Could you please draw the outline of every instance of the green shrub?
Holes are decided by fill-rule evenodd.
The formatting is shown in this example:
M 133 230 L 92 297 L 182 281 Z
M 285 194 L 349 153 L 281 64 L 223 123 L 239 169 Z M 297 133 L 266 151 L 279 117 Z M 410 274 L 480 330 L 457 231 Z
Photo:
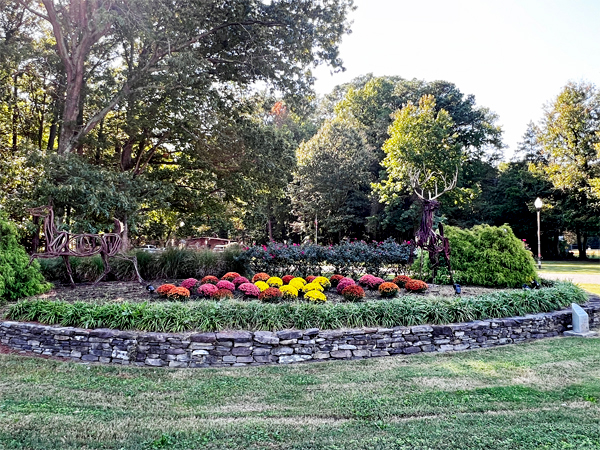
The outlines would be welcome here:
M 24 249 L 17 241 L 17 232 L 16 227 L 0 216 L 0 303 L 4 300 L 15 300 L 20 298 L 39 294 L 50 289 L 51 285 L 45 281 L 43 276 L 40 271 L 39 263 L 35 261 L 29 266 L 29 257 Z
M 404 296 L 385 301 L 369 301 L 361 303 L 328 303 L 316 304 L 312 302 L 268 303 L 257 301 L 246 302 L 231 300 L 217 302 L 208 300 L 191 302 L 118 303 L 110 302 L 105 304 L 41 300 L 24 300 L 12 306 L 7 315 L 9 319 L 31 321 L 95 329 L 100 327 L 159 332 L 212 331 L 227 329 L 268 330 L 320 328 L 327 329 L 362 327 L 381 327 L 408 326 L 427 323 L 442 324 L 492 318 L 516 316 L 559 309 L 573 303 L 584 303 L 588 296 L 582 289 L 571 283 L 557 282 L 555 287 L 536 290 L 502 291 L 483 296 L 469 297 L 436 298 Z
M 136 256 L 140 273 L 145 280 L 172 278 L 196 278 L 200 279 L 207 275 L 216 275 L 220 276 L 225 273 L 239 271 L 241 263 L 237 261 L 236 257 L 241 250 L 235 246 L 220 254 L 207 249 L 198 250 L 173 248 L 160 253 L 151 254 L 143 251 L 129 252 L 127 256 Z M 74 278 L 76 282 L 89 282 L 94 281 L 102 274 L 104 267 L 99 255 L 86 258 L 70 258 Z M 117 257 L 112 257 L 109 261 L 112 270 L 107 279 L 115 279 L 119 281 L 132 281 L 137 279 L 132 261 Z M 64 282 L 69 282 L 67 271 L 62 258 L 41 259 L 41 270 L 46 279 Z
M 447 226 L 444 233 L 450 241 L 451 255 L 451 263 L 455 282 L 462 284 L 496 287 L 519 287 L 537 278 L 535 267 L 535 262 L 530 252 L 525 249 L 522 242 L 514 234 L 511 228 L 507 225 L 496 227 L 485 225 L 478 225 L 468 230 Z M 442 265 L 434 282 L 441 284 L 447 284 L 449 280 L 447 269 Z M 424 263 L 424 268 L 427 277 L 431 278 L 431 271 L 427 254 L 425 254 Z M 419 257 L 413 266 L 415 272 L 419 271 Z

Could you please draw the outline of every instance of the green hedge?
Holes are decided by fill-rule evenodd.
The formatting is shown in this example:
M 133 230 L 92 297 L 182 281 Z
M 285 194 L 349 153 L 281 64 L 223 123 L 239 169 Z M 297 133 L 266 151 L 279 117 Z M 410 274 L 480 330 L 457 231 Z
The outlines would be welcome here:
M 0 216 L 0 304 L 7 300 L 15 300 L 20 298 L 38 294 L 46 291 L 50 289 L 51 285 L 45 282 L 44 278 L 40 272 L 40 267 L 36 260 L 29 266 L 29 257 L 23 247 L 18 243 L 17 238 L 18 234 L 15 226 Z
M 299 302 L 276 304 L 266 304 L 258 302 L 226 301 L 131 303 L 94 303 L 39 300 L 24 300 L 12 306 L 7 315 L 9 319 L 87 328 L 114 328 L 118 329 L 162 332 L 203 331 L 215 331 L 227 329 L 259 330 L 302 329 L 316 327 L 322 329 L 335 329 L 349 327 L 389 327 L 403 325 L 407 326 L 419 324 L 442 324 L 480 319 L 507 317 L 561 309 L 572 302 L 584 303 L 588 296 L 583 290 L 571 283 L 559 282 L 555 287 L 525 291 L 502 291 L 484 296 L 470 297 L 432 298 L 409 295 L 385 301 L 370 301 L 362 303 L 337 303 L 315 304 Z
M 538 278 L 535 267 L 535 262 L 530 251 L 526 250 L 522 241 L 518 239 L 508 225 L 497 227 L 486 225 L 478 225 L 470 229 L 462 229 L 449 226 L 445 228 L 445 235 L 450 240 L 451 254 L 451 262 L 454 278 L 457 283 L 468 285 L 517 288 Z M 447 284 L 449 280 L 447 269 L 443 265 L 434 283 Z M 428 258 L 424 257 L 424 268 L 427 276 L 431 277 Z M 419 262 L 418 257 L 412 269 L 418 272 Z

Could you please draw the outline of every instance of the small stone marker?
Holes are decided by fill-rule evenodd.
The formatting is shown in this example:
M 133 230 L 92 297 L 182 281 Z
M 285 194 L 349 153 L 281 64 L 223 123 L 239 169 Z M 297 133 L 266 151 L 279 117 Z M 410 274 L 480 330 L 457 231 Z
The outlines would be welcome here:
M 572 323 L 573 329 L 569 331 L 564 332 L 564 335 L 568 336 L 587 337 L 595 336 L 597 334 L 594 332 L 589 330 L 589 317 L 585 310 L 575 303 L 572 303 Z

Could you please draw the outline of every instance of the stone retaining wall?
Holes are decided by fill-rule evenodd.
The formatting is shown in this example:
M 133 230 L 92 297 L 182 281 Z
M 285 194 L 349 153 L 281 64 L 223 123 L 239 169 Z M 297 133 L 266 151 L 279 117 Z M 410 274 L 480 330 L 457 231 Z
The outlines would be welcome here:
M 286 364 L 299 362 L 366 358 L 402 354 L 457 351 L 523 342 L 560 335 L 571 326 L 571 309 L 561 311 L 509 318 L 478 321 L 440 326 L 423 325 L 409 327 L 371 328 L 323 331 L 316 329 L 269 332 L 228 331 L 213 333 L 147 333 L 100 329 L 91 330 L 68 327 L 57 327 L 28 323 L 0 321 L 0 343 L 16 350 L 82 361 L 142 366 L 197 367 L 238 366 L 272 364 Z M 590 327 L 600 327 L 600 297 L 591 297 L 589 302 L 583 306 L 590 317 Z

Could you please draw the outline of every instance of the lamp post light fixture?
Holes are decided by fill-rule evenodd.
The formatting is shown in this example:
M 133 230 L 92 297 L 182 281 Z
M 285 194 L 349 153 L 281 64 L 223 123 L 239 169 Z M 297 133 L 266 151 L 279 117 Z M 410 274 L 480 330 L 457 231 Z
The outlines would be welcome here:
M 539 197 L 535 199 L 534 205 L 537 211 L 537 227 L 538 249 L 538 269 L 541 269 L 541 233 L 541 223 L 540 216 L 541 208 L 543 207 L 543 203 L 541 199 Z

